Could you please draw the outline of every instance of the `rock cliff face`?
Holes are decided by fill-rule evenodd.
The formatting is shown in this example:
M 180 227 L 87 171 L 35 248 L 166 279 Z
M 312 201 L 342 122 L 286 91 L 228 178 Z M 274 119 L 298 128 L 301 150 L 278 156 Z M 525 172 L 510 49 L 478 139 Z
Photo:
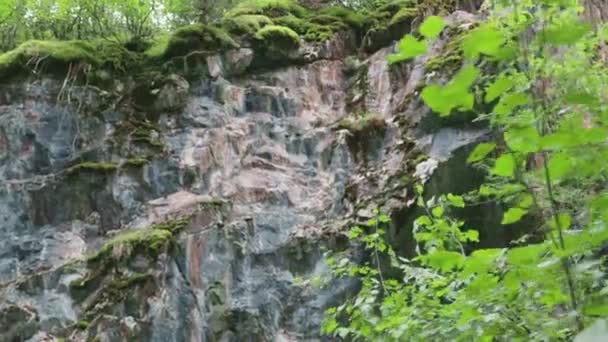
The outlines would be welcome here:
M 118 79 L 112 89 L 134 88 L 132 101 L 89 86 L 75 85 L 66 90 L 64 82 L 48 78 L 27 79 L 4 85 L 0 93 L 0 341 L 98 340 L 103 341 L 317 341 L 324 309 L 357 286 L 346 279 L 319 286 L 316 280 L 328 274 L 323 250 L 348 247 L 343 233 L 350 222 L 367 218 L 375 205 L 394 214 L 408 210 L 414 178 L 428 178 L 458 151 L 488 134 L 481 128 L 449 123 L 422 128 L 430 114 L 415 96 L 423 83 L 438 76 L 428 70 L 429 60 L 444 53 L 443 39 L 439 40 L 428 55 L 401 66 L 389 66 L 385 59 L 394 47 L 386 47 L 357 61 L 348 33 L 327 42 L 300 46 L 298 64 L 252 72 L 253 51 L 245 48 L 206 58 L 207 75 L 189 80 L 172 74 L 142 90 Z M 452 27 L 465 27 L 474 20 L 468 13 L 456 12 L 447 19 Z M 400 234 L 408 228 L 397 221 L 392 234 Z M 459 182 L 467 183 L 467 170 L 460 171 Z M 439 173 L 450 177 L 450 168 Z M 441 188 L 441 180 L 431 183 Z

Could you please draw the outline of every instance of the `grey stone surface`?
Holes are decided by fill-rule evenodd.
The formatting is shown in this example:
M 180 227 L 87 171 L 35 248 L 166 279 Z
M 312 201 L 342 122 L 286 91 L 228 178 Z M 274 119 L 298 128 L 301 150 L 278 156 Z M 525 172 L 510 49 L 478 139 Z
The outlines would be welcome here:
M 153 105 L 159 120 L 147 123 L 143 140 L 135 138 L 136 127 L 122 127 L 136 115 L 119 108 L 90 113 L 57 100 L 58 81 L 47 80 L 22 82 L 4 90 L 0 107 L 0 322 L 23 321 L 24 329 L 0 329 L 0 340 L 18 338 L 43 341 L 61 336 L 77 342 L 95 336 L 102 341 L 122 341 L 131 338 L 143 341 L 270 341 L 320 340 L 319 327 L 325 309 L 356 285 L 350 281 L 335 281 L 322 289 L 311 285 L 310 279 L 328 274 L 321 248 L 340 238 L 342 225 L 351 216 L 369 217 L 369 209 L 356 211 L 355 204 L 386 194 L 387 211 L 406 206 L 411 197 L 407 190 L 395 187 L 395 180 L 403 175 L 412 156 L 404 146 L 410 140 L 440 161 L 450 159 L 451 152 L 481 138 L 483 131 L 441 130 L 427 137 L 396 124 L 401 119 L 415 119 L 425 108 L 421 105 L 400 111 L 399 102 L 422 78 L 419 73 L 389 68 L 385 60 L 388 50 L 382 50 L 368 58 L 366 108 L 384 118 L 388 127 L 369 140 L 365 153 L 355 156 L 344 135 L 331 127 L 342 118 L 357 115 L 346 104 L 351 89 L 342 60 L 352 48 L 352 36 L 339 36 L 333 41 L 305 47 L 311 55 L 302 64 L 254 74 L 243 74 L 253 59 L 252 51 L 242 48 L 214 61 L 211 78 L 190 84 L 180 76 L 170 75 L 155 93 Z M 118 270 L 78 293 L 69 285 L 93 274 L 84 260 L 115 235 L 127 229 L 142 229 L 179 215 L 195 213 L 214 199 L 231 204 L 222 215 L 196 214 L 186 230 L 180 233 L 172 251 L 163 252 L 154 261 L 139 255 Z M 99 315 L 86 317 L 105 282 L 140 273 L 152 275 L 141 283 L 96 303 L 106 305 Z M 65 170 L 84 161 L 116 165 L 111 171 L 87 170 L 69 174 Z M 129 159 L 147 157 L 143 166 L 128 166 Z M 80 330 L 74 326 L 84 318 L 88 325 Z M 101 103 L 92 103 L 93 108 L 105 108 Z M 410 70 L 421 70 L 418 63 Z

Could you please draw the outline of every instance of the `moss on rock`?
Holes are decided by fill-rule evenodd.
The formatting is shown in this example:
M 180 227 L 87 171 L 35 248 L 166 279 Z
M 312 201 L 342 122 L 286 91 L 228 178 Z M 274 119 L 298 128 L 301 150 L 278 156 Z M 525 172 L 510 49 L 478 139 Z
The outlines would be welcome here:
M 445 30 L 445 36 L 448 37 L 438 53 L 428 59 L 425 65 L 425 73 L 438 72 L 442 72 L 442 74 L 449 76 L 451 75 L 462 66 L 463 58 L 462 41 L 467 31 L 457 27 L 448 26 Z
M 90 263 L 100 263 L 104 264 L 112 260 L 118 260 L 126 258 L 134 254 L 142 254 L 150 257 L 154 259 L 162 252 L 167 249 L 177 234 L 188 225 L 190 221 L 190 217 L 183 218 L 169 221 L 157 224 L 145 229 L 134 230 L 123 232 L 116 236 L 106 243 L 94 254 L 86 260 Z
M 118 165 L 114 163 L 108 163 L 88 162 L 84 162 L 70 167 L 64 171 L 66 175 L 71 176 L 83 172 L 93 172 L 105 174 L 114 172 L 118 169 Z
M 311 21 L 307 19 L 303 19 L 290 15 L 273 19 L 275 24 L 290 28 L 306 41 L 324 41 L 330 39 L 334 34 L 334 30 L 329 26 L 325 26 Z
M 223 29 L 215 26 L 199 24 L 194 24 L 182 27 L 175 31 L 168 41 L 165 50 L 162 55 L 165 59 L 181 56 L 184 56 L 194 51 L 204 51 L 210 53 L 215 51 L 219 51 L 232 48 L 238 48 L 239 44 Z
M 386 129 L 386 123 L 383 117 L 379 115 L 366 115 L 363 117 L 358 119 L 346 118 L 339 121 L 336 125 L 336 129 L 341 130 L 346 130 L 355 135 L 365 134 L 371 132 L 382 130 Z
M 320 15 L 324 15 L 333 17 L 338 18 L 343 22 L 352 28 L 359 29 L 363 27 L 365 23 L 365 17 L 361 14 L 342 6 L 331 6 L 320 9 L 318 13 Z
M 76 40 L 68 41 L 50 41 L 32 40 L 24 43 L 13 50 L 0 54 L 0 79 L 6 80 L 23 73 L 32 71 L 61 74 L 64 78 L 71 64 L 85 64 L 105 68 L 115 71 L 124 72 L 128 69 L 133 70 L 133 66 L 139 64 L 140 60 L 137 54 L 126 49 L 123 45 L 105 40 L 85 41 Z
M 411 31 L 411 25 L 415 18 L 419 15 L 419 11 L 416 1 L 406 0 L 396 0 L 379 7 L 377 10 L 369 14 L 369 17 L 366 23 L 366 30 L 362 44 L 363 49 L 368 52 L 372 52 L 391 43 L 391 42 L 399 39 L 405 34 Z
M 297 49 L 300 45 L 300 38 L 298 34 L 293 30 L 288 27 L 276 25 L 270 25 L 261 29 L 256 32 L 255 37 L 258 41 L 262 42 L 268 46 L 280 49 Z
M 149 163 L 149 161 L 147 158 L 143 158 L 139 157 L 137 158 L 131 158 L 125 161 L 124 164 L 124 165 L 128 167 L 139 168 Z
M 171 36 L 168 34 L 161 34 L 151 39 L 149 47 L 143 52 L 144 56 L 150 59 L 156 60 L 157 59 L 161 59 L 164 55 L 167 50 Z
M 83 320 L 76 322 L 76 327 L 80 330 L 85 330 L 89 327 L 90 323 L 87 321 Z
M 389 27 L 393 26 L 398 25 L 404 24 L 416 17 L 419 11 L 415 8 L 401 8 L 398 12 L 394 14 L 388 24 Z
M 307 15 L 307 10 L 303 7 L 293 0 L 244 0 L 227 13 L 226 17 L 233 17 L 248 14 L 258 14 L 267 16 L 273 18 L 291 14 L 297 17 L 303 17 Z
M 267 16 L 254 14 L 247 14 L 234 17 L 229 17 L 224 21 L 224 25 L 228 30 L 231 33 L 238 35 L 253 36 L 259 30 L 265 26 L 273 24 L 273 21 L 269 18 Z

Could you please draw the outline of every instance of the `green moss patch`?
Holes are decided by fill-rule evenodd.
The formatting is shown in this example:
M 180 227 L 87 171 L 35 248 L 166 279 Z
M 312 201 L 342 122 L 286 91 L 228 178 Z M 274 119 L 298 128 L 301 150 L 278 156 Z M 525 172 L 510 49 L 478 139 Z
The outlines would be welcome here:
M 420 13 L 419 9 L 414 1 L 406 0 L 396 0 L 388 3 L 380 7 L 375 11 L 369 14 L 366 24 L 366 31 L 362 43 L 364 50 L 371 52 L 375 51 L 391 43 L 392 41 L 400 39 L 403 35 L 411 31 L 411 26 L 412 22 Z
M 392 16 L 389 22 L 389 27 L 397 25 L 405 24 L 410 21 L 418 15 L 418 10 L 415 8 L 402 8 L 396 13 Z
M 85 330 L 89 327 L 90 323 L 86 321 L 82 320 L 76 323 L 77 328 L 80 330 Z
M 276 25 L 269 25 L 256 32 L 255 38 L 260 43 L 273 50 L 286 50 L 297 49 L 300 45 L 300 37 L 296 32 L 288 27 Z
M 70 64 L 86 64 L 105 68 L 116 71 L 126 71 L 139 62 L 138 55 L 128 50 L 120 44 L 102 40 L 88 42 L 82 41 L 47 41 L 33 40 L 24 43 L 15 49 L 0 55 L 0 78 L 5 79 L 26 72 L 33 71 L 51 73 L 64 73 L 68 71 Z
M 76 62 L 81 62 L 96 65 L 102 62 L 96 55 L 96 51 L 91 44 L 83 41 L 45 41 L 33 40 L 24 43 L 15 49 L 0 55 L 0 74 L 4 75 L 12 69 L 17 68 L 36 61 L 35 59 L 64 64 Z
M 290 28 L 306 41 L 324 41 L 333 37 L 335 31 L 330 27 L 315 23 L 307 19 L 303 19 L 290 15 L 273 19 L 275 24 Z
M 248 14 L 258 14 L 267 16 L 272 18 L 291 14 L 297 17 L 305 17 L 308 11 L 293 0 L 244 0 L 227 13 L 226 17 L 233 17 Z
M 237 35 L 253 36 L 259 30 L 265 26 L 274 24 L 272 20 L 266 16 L 262 15 L 252 15 L 248 14 L 235 17 L 229 17 L 224 21 L 224 25 L 228 30 L 230 32 Z
M 341 130 L 348 130 L 351 134 L 356 135 L 365 134 L 369 132 L 383 131 L 386 127 L 386 123 L 383 117 L 379 115 L 367 115 L 362 118 L 358 119 L 354 119 L 348 118 L 340 120 L 336 125 L 336 129 Z
M 425 68 L 426 73 L 437 72 L 442 72 L 445 76 L 450 76 L 462 66 L 463 58 L 463 52 L 461 47 L 463 38 L 466 34 L 467 30 L 462 29 L 462 28 L 449 26 L 445 30 L 445 34 L 448 38 L 439 52 L 435 55 L 429 58 L 426 63 Z
M 168 41 L 165 50 L 162 55 L 165 59 L 181 56 L 184 56 L 194 51 L 203 51 L 209 53 L 232 48 L 238 48 L 239 44 L 222 28 L 214 26 L 208 26 L 201 24 L 195 24 L 183 27 L 175 31 Z M 157 51 L 161 48 L 156 47 Z
M 361 14 L 353 11 L 347 8 L 339 6 L 333 6 L 320 9 L 318 13 L 320 15 L 324 15 L 333 17 L 338 18 L 347 25 L 356 29 L 359 29 L 363 27 L 365 23 L 365 17 Z
M 118 165 L 114 163 L 106 163 L 88 162 L 84 162 L 73 166 L 65 170 L 65 174 L 69 176 L 84 172 L 89 172 L 105 174 L 114 172 L 118 169 Z
M 156 36 L 150 41 L 150 45 L 143 53 L 145 57 L 152 59 L 161 59 L 164 55 L 167 50 L 171 36 L 168 34 L 163 34 Z
M 127 160 L 126 160 L 124 164 L 125 166 L 135 168 L 139 168 L 149 163 L 149 160 L 145 158 L 131 158 Z

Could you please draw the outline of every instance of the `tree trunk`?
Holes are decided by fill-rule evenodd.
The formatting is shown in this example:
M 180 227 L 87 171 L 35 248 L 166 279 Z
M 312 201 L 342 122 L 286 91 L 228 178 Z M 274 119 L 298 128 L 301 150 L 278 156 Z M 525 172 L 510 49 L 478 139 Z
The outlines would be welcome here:
M 583 0 L 582 2 L 585 9 L 583 14 L 585 18 L 590 21 L 593 26 L 597 28 L 600 25 L 608 21 L 608 1 L 604 0 Z

